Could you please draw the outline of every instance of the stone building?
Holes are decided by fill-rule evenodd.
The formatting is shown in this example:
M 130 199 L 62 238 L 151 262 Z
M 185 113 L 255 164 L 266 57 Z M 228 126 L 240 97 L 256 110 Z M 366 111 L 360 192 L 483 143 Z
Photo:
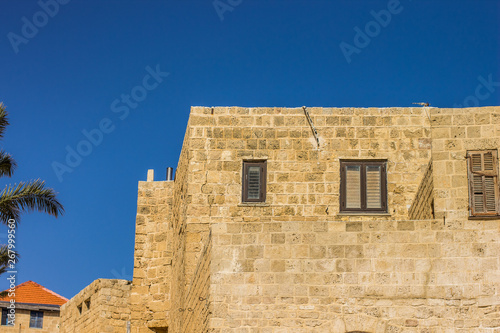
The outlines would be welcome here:
M 60 333 L 74 333 L 76 332 L 87 333 L 116 332 L 125 333 L 130 326 L 130 313 L 128 304 L 130 293 L 130 281 L 114 279 L 98 279 L 81 291 L 68 302 L 62 306 L 61 325 Z
M 21 332 L 30 333 L 55 333 L 60 331 L 60 309 L 62 305 L 66 303 L 68 299 L 32 281 L 27 281 L 16 286 L 12 291 L 8 290 L 4 291 L 5 295 L 0 298 L 0 306 L 2 314 L 0 326 L 0 332 L 9 333 L 17 333 Z
M 457 109 L 415 108 L 286 108 L 192 107 L 174 181 L 155 181 L 151 172 L 146 182 L 139 182 L 134 271 L 128 304 L 120 314 L 122 327 L 129 324 L 131 333 L 162 332 L 272 333 L 291 332 L 500 332 L 499 261 L 500 205 L 498 175 L 498 149 L 500 145 L 500 107 Z M 62 311 L 71 311 L 72 301 Z

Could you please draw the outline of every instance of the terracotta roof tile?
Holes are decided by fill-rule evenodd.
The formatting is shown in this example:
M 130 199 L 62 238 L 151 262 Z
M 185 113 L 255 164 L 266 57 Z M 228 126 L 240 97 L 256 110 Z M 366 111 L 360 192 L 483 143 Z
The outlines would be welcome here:
M 68 299 L 32 281 L 28 281 L 23 283 L 16 286 L 15 291 L 15 297 L 10 297 L 7 296 L 0 298 L 0 301 L 9 301 L 14 298 L 17 303 L 45 304 L 52 305 L 62 305 L 66 303 Z

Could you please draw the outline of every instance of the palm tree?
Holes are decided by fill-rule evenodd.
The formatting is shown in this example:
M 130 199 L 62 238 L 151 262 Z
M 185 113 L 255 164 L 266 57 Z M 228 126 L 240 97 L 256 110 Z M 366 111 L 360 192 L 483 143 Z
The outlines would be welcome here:
M 10 258 L 9 259 L 8 246 L 6 245 L 4 245 L 0 247 L 0 276 L 8 270 L 8 261 Z M 14 253 L 15 260 L 16 259 L 18 259 L 19 255 L 18 257 L 17 253 Z M 0 293 L 0 298 L 4 296 L 4 294 Z
M 0 223 L 8 225 L 9 220 L 14 220 L 16 225 L 19 221 L 22 212 L 37 211 L 46 213 L 57 217 L 63 214 L 64 210 L 62 205 L 56 197 L 55 191 L 51 188 L 46 188 L 44 181 L 37 179 L 26 182 L 22 182 L 12 185 L 7 185 L 0 194 Z M 0 177 L 4 176 L 11 177 L 17 165 L 9 153 L 0 150 Z M 9 258 L 7 244 L 0 246 L 0 275 L 6 271 Z M 9 124 L 7 117 L 8 115 L 3 104 L 4 103 L 0 103 L 0 139 L 2 139 L 4 134 L 5 129 Z M 14 254 L 17 258 L 17 253 Z

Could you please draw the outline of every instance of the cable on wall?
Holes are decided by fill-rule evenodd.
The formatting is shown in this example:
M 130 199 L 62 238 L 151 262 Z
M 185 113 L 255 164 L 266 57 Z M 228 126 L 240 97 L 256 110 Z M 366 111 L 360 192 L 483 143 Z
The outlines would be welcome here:
M 301 107 L 303 108 L 304 114 L 305 114 L 311 129 L 316 140 L 318 148 L 319 150 L 320 144 L 317 131 L 316 128 L 315 128 L 306 106 Z

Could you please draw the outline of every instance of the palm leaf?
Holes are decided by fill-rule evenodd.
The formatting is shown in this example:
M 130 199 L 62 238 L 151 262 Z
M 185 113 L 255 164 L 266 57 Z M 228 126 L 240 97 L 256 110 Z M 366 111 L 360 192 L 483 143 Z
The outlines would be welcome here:
M 10 259 L 8 249 L 8 245 L 4 245 L 0 246 L 0 275 L 1 275 L 7 271 L 8 271 L 9 259 Z M 16 264 L 17 263 L 20 256 L 17 252 L 11 250 L 11 254 L 14 253 L 14 258 L 11 260 L 14 260 Z
M 16 162 L 14 160 L 11 156 L 11 155 L 3 151 L 0 151 L 0 177 L 5 176 L 11 177 L 13 172 L 17 166 Z
M 8 114 L 3 103 L 0 102 L 0 139 L 3 138 L 3 134 L 6 127 L 9 123 L 7 118 Z
M 19 184 L 9 185 L 0 193 L 0 222 L 7 224 L 9 219 L 14 219 L 18 224 L 21 212 L 37 211 L 46 213 L 57 217 L 63 213 L 64 209 L 60 202 L 56 199 L 56 194 L 53 189 L 45 187 L 45 182 L 39 179 L 28 182 L 20 182 Z
M 63 213 L 64 209 L 60 202 L 56 199 L 56 194 L 53 189 L 45 187 L 45 182 L 39 179 L 26 182 L 20 182 L 19 184 L 7 185 L 4 190 L 0 193 L 0 222 L 6 224 L 13 218 L 16 224 L 19 222 L 21 213 L 29 211 L 35 211 L 44 212 L 57 217 Z M 0 177 L 5 176 L 11 176 L 17 165 L 11 155 L 0 149 Z M 8 271 L 10 258 L 7 245 L 0 245 L 0 275 Z M 0 139 L 3 138 L 4 132 L 9 123 L 8 118 L 8 114 L 3 103 L 0 102 Z M 14 256 L 17 263 L 19 255 L 14 251 Z M 4 297 L 3 293 L 0 293 L 0 297 Z

